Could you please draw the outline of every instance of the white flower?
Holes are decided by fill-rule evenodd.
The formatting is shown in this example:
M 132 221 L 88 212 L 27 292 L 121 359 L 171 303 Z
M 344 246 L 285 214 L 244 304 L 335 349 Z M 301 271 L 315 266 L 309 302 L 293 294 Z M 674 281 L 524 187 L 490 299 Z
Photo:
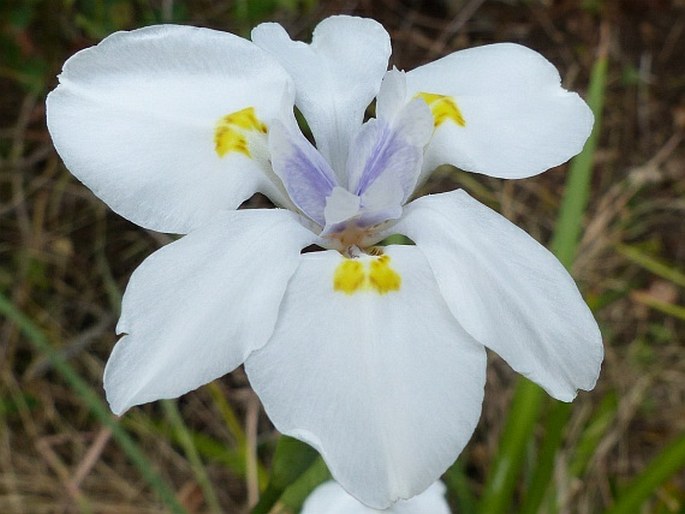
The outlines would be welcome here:
M 245 364 L 250 381 L 278 430 L 314 445 L 344 488 L 368 505 L 379 509 L 425 490 L 456 459 L 475 428 L 482 404 L 487 346 L 554 397 L 566 401 L 595 384 L 603 354 L 599 329 L 570 276 L 552 254 L 514 225 L 460 190 L 407 202 L 415 189 L 442 162 L 497 177 L 521 179 L 563 162 L 582 148 L 594 122 L 590 110 L 576 94 L 562 90 L 557 70 L 539 54 L 518 45 L 498 44 L 457 52 L 409 72 L 387 71 L 390 48 L 388 33 L 375 21 L 338 15 L 318 24 L 311 45 L 292 41 L 281 26 L 267 22 L 255 28 L 251 42 L 227 33 L 182 26 L 157 26 L 116 34 L 70 58 L 47 102 L 48 125 L 56 147 L 69 169 L 115 211 L 137 224 L 153 230 L 188 234 L 147 258 L 133 274 L 125 294 L 117 332 L 122 334 L 106 367 L 104 382 L 111 409 L 119 415 L 135 404 L 181 395 Z M 234 210 L 257 191 L 266 194 L 280 209 Z M 373 246 L 391 234 L 407 235 L 416 245 Z M 299 131 L 293 107 L 303 114 L 316 142 L 316 148 Z M 364 122 L 365 112 L 375 97 L 376 117 Z M 326 251 L 300 253 L 314 243 Z
M 399 501 L 386 510 L 379 510 L 368 507 L 361 503 L 348 493 L 335 481 L 328 481 L 316 488 L 310 495 L 304 503 L 301 514 L 376 514 L 380 513 L 393 514 L 452 514 L 445 498 L 445 486 L 440 482 L 435 483 L 422 493 L 406 501 Z

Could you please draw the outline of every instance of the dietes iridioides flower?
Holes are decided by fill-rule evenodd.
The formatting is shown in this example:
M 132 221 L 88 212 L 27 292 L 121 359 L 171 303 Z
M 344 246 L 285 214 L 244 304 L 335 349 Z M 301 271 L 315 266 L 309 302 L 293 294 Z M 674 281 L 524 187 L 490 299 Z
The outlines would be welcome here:
M 302 508 L 301 514 L 432 514 L 452 514 L 445 498 L 446 486 L 441 482 L 436 482 L 420 494 L 406 501 L 399 501 L 386 510 L 376 510 L 361 503 L 348 493 L 335 481 L 328 481 L 318 486 L 307 498 Z
M 244 364 L 249 378 L 277 429 L 316 447 L 341 485 L 366 504 L 379 509 L 424 491 L 455 460 L 474 430 L 481 409 L 487 346 L 556 398 L 566 401 L 595 384 L 603 354 L 599 329 L 570 276 L 550 252 L 508 221 L 460 190 L 409 201 L 416 189 L 440 163 L 501 178 L 525 178 L 562 163 L 581 150 L 594 122 L 590 110 L 578 96 L 561 88 L 558 71 L 538 53 L 514 44 L 498 44 L 457 52 L 408 72 L 387 69 L 391 48 L 387 32 L 373 20 L 341 16 L 321 21 L 310 44 L 292 41 L 280 25 L 269 23 L 254 28 L 251 41 L 213 30 L 180 26 L 158 26 L 114 34 L 69 59 L 47 103 L 48 125 L 55 145 L 69 170 L 120 215 L 148 229 L 187 235 L 149 256 L 133 274 L 124 296 L 117 343 L 105 370 L 105 389 L 113 412 L 120 414 L 136 404 L 179 396 Z M 276 209 L 234 210 L 257 191 L 267 195 Z M 293 112 L 297 108 L 312 131 L 315 147 L 301 132 Z M 393 233 L 407 236 L 415 245 L 377 245 Z M 365 112 L 375 98 L 375 117 L 365 121 Z M 313 244 L 323 251 L 300 253 Z

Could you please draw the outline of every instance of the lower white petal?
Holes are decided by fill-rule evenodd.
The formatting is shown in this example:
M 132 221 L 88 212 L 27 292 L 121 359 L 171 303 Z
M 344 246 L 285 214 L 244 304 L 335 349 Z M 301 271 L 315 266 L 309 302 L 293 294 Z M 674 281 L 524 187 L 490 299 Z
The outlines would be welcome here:
M 152 254 L 134 272 L 123 298 L 122 313 L 116 332 L 125 334 L 115 346 L 105 370 L 104 385 L 112 411 L 119 415 L 132 406 L 162 398 L 173 398 L 192 390 L 232 370 L 242 363 L 250 352 L 266 343 L 272 332 L 285 288 L 300 259 L 300 249 L 310 243 L 314 236 L 300 225 L 290 212 L 279 210 L 247 210 L 225 213 L 213 224 L 190 234 Z
M 386 510 L 376 510 L 361 503 L 348 493 L 335 481 L 329 481 L 317 487 L 310 495 L 304 503 L 301 514 L 375 514 L 384 512 L 390 514 L 450 514 L 450 510 L 445 497 L 445 486 L 440 482 L 436 482 L 425 491 L 409 500 L 398 502 Z
M 485 376 L 485 351 L 456 322 L 442 299 L 427 261 L 414 246 L 389 246 L 382 258 L 364 256 L 358 259 L 346 259 L 334 251 L 305 254 L 288 286 L 274 333 L 267 345 L 250 355 L 245 364 L 251 384 L 260 397 L 271 420 L 280 431 L 308 442 L 322 454 L 335 479 L 356 498 L 374 508 L 387 508 L 393 501 L 412 497 L 427 488 L 451 465 L 471 436 L 480 414 Z M 354 269 L 359 275 L 355 282 Z
M 475 338 L 502 356 L 515 370 L 541 385 L 555 398 L 570 402 L 576 395 L 577 389 L 589 390 L 593 388 L 598 376 L 603 356 L 601 334 L 592 314 L 580 294 L 574 281 L 555 256 L 527 234 L 502 216 L 460 191 L 420 198 L 407 206 L 404 216 L 393 229 L 411 238 L 429 261 L 446 302 L 456 318 Z

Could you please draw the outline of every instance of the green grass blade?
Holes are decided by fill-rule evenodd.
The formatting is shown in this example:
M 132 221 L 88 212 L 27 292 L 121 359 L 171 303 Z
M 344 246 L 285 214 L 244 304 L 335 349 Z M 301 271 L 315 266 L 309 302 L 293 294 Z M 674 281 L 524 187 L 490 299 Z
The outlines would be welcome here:
M 174 400 L 162 400 L 162 406 L 166 417 L 175 432 L 178 439 L 190 464 L 191 468 L 196 480 L 200 487 L 210 512 L 214 514 L 222 514 L 222 510 L 215 492 L 190 432 L 185 424 Z
M 657 259 L 645 253 L 635 246 L 620 244 L 615 249 L 629 260 L 654 274 L 671 282 L 681 287 L 685 287 L 685 274 L 672 266 Z
M 685 307 L 660 300 L 645 292 L 639 291 L 633 291 L 631 297 L 638 302 L 672 317 L 685 321 Z
M 285 491 L 279 500 L 270 511 L 270 514 L 294 514 L 299 512 L 306 499 L 317 486 L 331 478 L 329 471 L 321 457 L 318 457 L 303 474 L 290 486 Z
M 443 476 L 443 480 L 449 493 L 449 497 L 454 499 L 456 503 L 456 511 L 460 514 L 478 514 L 478 503 L 469 484 L 468 477 L 462 463 L 466 460 L 463 453 L 459 458 L 447 471 Z
M 618 409 L 618 402 L 616 394 L 610 391 L 602 400 L 600 404 L 594 411 L 590 421 L 584 431 L 574 448 L 573 457 L 569 465 L 569 470 L 572 477 L 580 477 L 585 471 L 587 467 L 602 439 L 615 422 Z
M 578 242 L 582 227 L 582 221 L 588 200 L 594 159 L 602 124 L 602 116 L 607 78 L 608 58 L 606 51 L 600 51 L 591 73 L 587 102 L 593 112 L 595 119 L 593 130 L 584 147 L 583 151 L 571 161 L 569 168 L 564 196 L 562 200 L 553 238 L 551 244 L 552 250 L 559 259 L 565 266 L 570 267 L 576 254 Z
M 189 434 L 198 453 L 204 459 L 223 466 L 243 479 L 248 475 L 244 456 L 238 449 L 230 448 L 226 443 L 201 432 L 190 431 Z M 175 430 L 170 432 L 168 424 L 137 413 L 132 413 L 122 420 L 122 424 L 134 433 L 140 433 L 142 436 L 156 438 L 160 437 L 169 438 L 176 444 L 182 445 Z
M 498 514 L 511 512 L 512 498 L 518 474 L 524 462 L 527 444 L 538 416 L 543 397 L 540 388 L 525 378 L 521 378 L 517 385 L 508 416 L 500 441 L 499 449 L 489 473 L 479 511 L 484 514 Z
M 247 444 L 247 438 L 238 419 L 230 405 L 226 399 L 222 390 L 218 383 L 215 381 L 208 384 L 207 388 L 212 398 L 224 421 L 226 427 L 231 435 L 236 441 L 239 448 L 244 448 Z
M 648 466 L 624 489 L 624 493 L 620 494 L 615 503 L 605 514 L 631 514 L 639 512 L 642 504 L 655 492 L 656 488 L 678 472 L 685 469 L 685 432 L 662 450 L 660 454 L 652 460 Z
M 318 457 L 318 453 L 308 445 L 288 436 L 280 436 L 274 456 L 270 480 L 258 503 L 252 510 L 252 514 L 268 514 L 287 488 L 297 481 L 310 467 Z
M 520 514 L 534 514 L 538 512 L 540 505 L 545 497 L 550 480 L 554 473 L 555 458 L 558 450 L 562 445 L 564 429 L 569 419 L 571 412 L 571 405 L 554 401 L 545 423 L 545 432 L 543 441 L 539 449 L 537 462 L 530 481 L 522 500 Z
M 244 462 L 247 462 L 250 450 L 248 441 L 243 429 L 237 417 L 230 404 L 225 397 L 223 392 L 216 380 L 207 385 L 207 389 L 211 396 L 216 407 L 219 411 L 226 427 L 230 434 L 235 440 L 238 450 L 242 456 Z M 257 469 L 257 479 L 260 492 L 265 489 L 268 479 L 268 474 L 261 462 L 257 459 L 256 465 Z
M 582 152 L 571 161 L 564 194 L 551 246 L 554 253 L 567 268 L 571 265 L 575 256 L 582 226 L 581 221 L 587 205 L 595 152 L 601 127 L 608 63 L 605 41 L 609 41 L 605 32 L 600 52 L 592 70 L 588 95 L 588 103 L 595 116 L 595 126 Z M 481 510 L 484 514 L 501 514 L 511 511 L 512 500 L 517 478 L 524 461 L 524 453 L 530 439 L 544 395 L 542 389 L 522 378 L 518 382 L 515 395 L 501 439 L 499 450 L 488 478 L 482 499 Z M 551 477 L 551 473 L 547 473 L 552 467 L 570 408 L 562 404 L 554 407 L 547 419 L 546 438 L 549 442 L 544 443 L 533 478 L 526 508 L 530 512 L 536 512 Z
M 188 514 L 183 506 L 178 502 L 172 489 L 155 470 L 140 448 L 123 428 L 118 423 L 109 410 L 102 401 L 64 358 L 54 350 L 42 330 L 12 304 L 4 295 L 0 294 L 0 313 L 18 326 L 21 331 L 36 350 L 44 355 L 50 360 L 51 364 L 99 421 L 110 429 L 115 440 L 130 460 L 138 469 L 145 480 L 174 514 Z

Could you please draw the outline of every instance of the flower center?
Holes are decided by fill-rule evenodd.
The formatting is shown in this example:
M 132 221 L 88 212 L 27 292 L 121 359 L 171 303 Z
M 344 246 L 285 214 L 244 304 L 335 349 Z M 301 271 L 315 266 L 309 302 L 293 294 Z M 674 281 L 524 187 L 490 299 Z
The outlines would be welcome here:
M 350 249 L 365 249 L 377 243 L 379 238 L 376 234 L 378 230 L 379 226 L 366 226 L 359 224 L 352 220 L 340 225 L 337 231 L 328 233 L 323 235 L 324 239 L 330 243 L 329 248 L 337 250 L 343 254 L 348 255 L 352 253 Z

